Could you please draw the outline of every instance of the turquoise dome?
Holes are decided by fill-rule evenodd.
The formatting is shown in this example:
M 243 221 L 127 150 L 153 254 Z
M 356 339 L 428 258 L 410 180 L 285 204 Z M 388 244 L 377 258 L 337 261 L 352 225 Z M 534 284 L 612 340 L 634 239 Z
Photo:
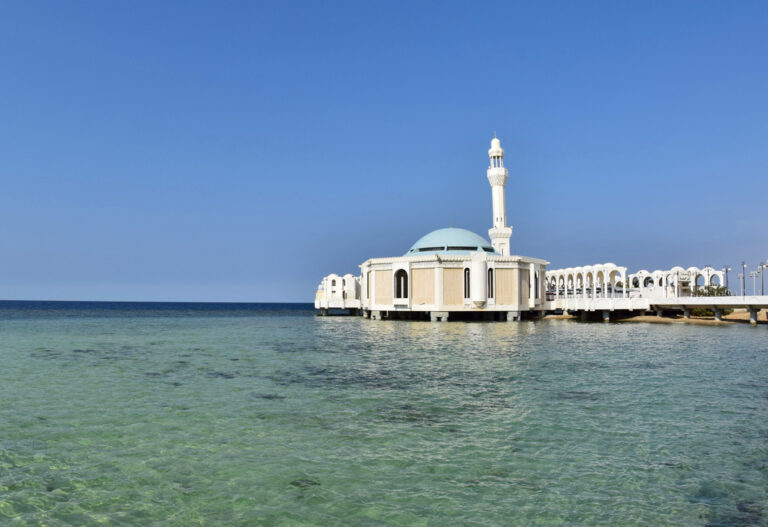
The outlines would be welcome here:
M 429 233 L 418 240 L 409 250 L 406 254 L 408 256 L 419 254 L 467 254 L 477 251 L 484 251 L 489 253 L 496 254 L 495 250 L 487 240 L 481 236 L 466 229 L 456 228 L 450 227 L 436 230 Z

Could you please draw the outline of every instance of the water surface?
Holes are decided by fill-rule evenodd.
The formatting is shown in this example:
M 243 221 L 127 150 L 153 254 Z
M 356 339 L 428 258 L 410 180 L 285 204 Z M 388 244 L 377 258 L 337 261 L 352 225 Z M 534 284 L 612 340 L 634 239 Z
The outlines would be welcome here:
M 567 321 L 507 323 L 440 323 L 368 320 L 346 317 L 317 317 L 305 306 L 282 305 L 23 303 L 0 303 L 0 524 L 5 525 L 618 525 L 768 525 L 768 335 L 765 327 L 582 323 Z

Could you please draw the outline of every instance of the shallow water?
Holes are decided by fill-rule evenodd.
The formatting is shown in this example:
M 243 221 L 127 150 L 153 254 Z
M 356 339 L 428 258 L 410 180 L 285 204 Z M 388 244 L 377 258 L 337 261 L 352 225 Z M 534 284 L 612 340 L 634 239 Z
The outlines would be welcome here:
M 440 323 L 366 320 L 354 317 L 314 317 L 312 311 L 283 306 L 30 304 L 0 303 L 0 525 L 534 525 L 768 525 L 768 335 L 765 327 L 579 323 L 568 321 L 505 323 Z

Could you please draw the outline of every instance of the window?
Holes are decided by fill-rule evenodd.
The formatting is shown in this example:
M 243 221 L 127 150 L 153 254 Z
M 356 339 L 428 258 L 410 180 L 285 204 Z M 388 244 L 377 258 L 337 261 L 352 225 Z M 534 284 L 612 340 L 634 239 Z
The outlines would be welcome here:
M 464 298 L 466 299 L 470 298 L 470 270 L 466 267 L 464 270 Z
M 488 291 L 488 298 L 494 298 L 494 270 L 492 269 L 488 269 L 488 285 L 487 283 Z
M 332 287 L 335 287 L 336 285 L 336 281 L 334 278 L 331 283 Z
M 408 276 L 406 271 L 402 269 L 395 272 L 395 298 L 408 298 Z
M 368 271 L 366 277 L 366 298 L 370 300 L 370 289 L 371 273 L 372 272 Z
M 438 251 L 442 251 L 446 248 L 443 246 L 439 247 L 427 247 L 419 248 L 418 250 L 419 252 Z
M 476 251 L 478 248 L 475 246 L 448 246 L 447 249 L 449 251 Z
M 538 299 L 540 295 L 539 277 L 539 273 L 535 271 L 535 299 Z

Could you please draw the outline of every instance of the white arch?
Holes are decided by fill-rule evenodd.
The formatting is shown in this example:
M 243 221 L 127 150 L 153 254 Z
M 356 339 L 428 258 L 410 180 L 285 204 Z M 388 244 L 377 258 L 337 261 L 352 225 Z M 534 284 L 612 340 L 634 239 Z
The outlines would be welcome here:
M 617 285 L 620 281 L 622 285 L 622 296 L 627 297 L 629 288 L 626 267 L 621 267 L 609 262 L 608 263 L 591 265 L 547 271 L 547 276 L 557 277 L 556 288 L 559 295 L 561 285 L 565 298 L 578 298 L 585 299 L 598 297 L 598 286 L 600 290 L 600 298 L 617 297 Z

